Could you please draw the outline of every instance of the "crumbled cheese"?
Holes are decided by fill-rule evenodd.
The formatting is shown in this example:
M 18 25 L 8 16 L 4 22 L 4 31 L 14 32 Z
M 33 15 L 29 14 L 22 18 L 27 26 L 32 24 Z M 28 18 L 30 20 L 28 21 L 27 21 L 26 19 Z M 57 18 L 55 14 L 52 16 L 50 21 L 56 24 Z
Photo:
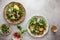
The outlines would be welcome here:
M 41 20 L 38 18 L 37 21 L 38 22 Z

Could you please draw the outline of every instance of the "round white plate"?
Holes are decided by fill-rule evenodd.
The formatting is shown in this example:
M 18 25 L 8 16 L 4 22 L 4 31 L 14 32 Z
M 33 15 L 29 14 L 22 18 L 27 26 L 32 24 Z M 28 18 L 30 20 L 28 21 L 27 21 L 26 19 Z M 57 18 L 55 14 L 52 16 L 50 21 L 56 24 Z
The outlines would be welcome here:
M 35 35 L 31 33 L 28 27 L 29 25 L 29 23 L 31 19 L 28 21 L 27 28 L 29 34 L 33 37 L 42 37 L 46 34 L 47 34 L 49 26 L 47 21 L 44 17 L 40 16 L 34 16 L 31 18 L 36 17 L 37 17 L 41 19 L 41 17 L 44 21 L 45 20 L 47 26 L 45 31 L 44 31 L 43 35 Z

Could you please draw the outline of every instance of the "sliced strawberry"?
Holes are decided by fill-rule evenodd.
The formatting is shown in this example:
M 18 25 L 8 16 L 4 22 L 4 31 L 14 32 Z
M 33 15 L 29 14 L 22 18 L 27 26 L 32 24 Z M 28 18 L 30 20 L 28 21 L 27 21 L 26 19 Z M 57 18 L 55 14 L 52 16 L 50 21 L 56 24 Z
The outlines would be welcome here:
M 19 33 L 15 33 L 12 35 L 16 38 L 21 38 L 20 34 Z
M 17 38 L 20 38 L 22 36 L 18 35 L 17 34 Z
M 16 38 L 17 37 L 17 33 L 15 33 L 12 35 Z

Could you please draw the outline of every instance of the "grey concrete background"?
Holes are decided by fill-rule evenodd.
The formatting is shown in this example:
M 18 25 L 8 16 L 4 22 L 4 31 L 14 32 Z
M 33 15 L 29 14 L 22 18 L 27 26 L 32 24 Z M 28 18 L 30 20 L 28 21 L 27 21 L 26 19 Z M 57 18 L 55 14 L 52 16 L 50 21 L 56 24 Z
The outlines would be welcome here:
M 8 23 L 4 20 L 3 16 L 3 12 L 5 5 L 9 3 L 10 2 L 14 1 L 19 2 L 22 4 L 23 4 L 24 8 L 25 6 L 26 12 L 26 17 L 24 21 L 20 24 L 18 25 L 22 25 L 25 30 L 27 27 L 27 23 L 28 21 L 31 17 L 36 15 L 45 17 L 48 21 L 49 25 L 49 31 L 44 37 L 40 38 L 36 38 L 32 37 L 27 33 L 26 32 L 23 36 L 23 39 L 21 40 L 60 40 L 60 0 L 0 0 L 0 25 L 4 23 Z M 12 34 L 17 31 L 19 30 L 16 28 L 16 25 L 11 25 L 12 32 L 9 36 L 5 37 L 4 37 L 0 35 L 0 40 L 11 40 Z M 55 33 L 52 33 L 50 28 L 51 28 L 52 25 L 56 25 L 58 29 L 59 30 Z M 3 38 L 5 39 L 2 39 Z

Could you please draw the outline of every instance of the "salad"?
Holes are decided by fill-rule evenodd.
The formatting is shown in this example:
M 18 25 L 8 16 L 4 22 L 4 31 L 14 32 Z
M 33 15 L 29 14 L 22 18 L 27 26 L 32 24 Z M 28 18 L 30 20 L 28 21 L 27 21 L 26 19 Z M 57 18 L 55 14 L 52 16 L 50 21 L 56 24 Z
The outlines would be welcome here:
M 2 24 L 0 28 L 0 32 L 2 35 L 6 35 L 10 34 L 11 30 L 12 29 L 10 29 L 8 24 Z
M 44 33 L 45 35 L 45 31 L 47 30 L 47 25 L 46 21 L 43 17 L 39 16 L 36 16 L 32 17 L 28 24 L 28 32 L 33 35 L 42 36 Z
M 4 16 L 5 14 L 5 19 L 11 22 L 9 22 L 9 23 L 13 22 L 11 23 L 16 24 L 17 24 L 21 22 L 24 18 L 25 14 L 25 10 L 23 6 L 19 3 L 15 2 L 12 2 L 10 3 L 5 7 L 4 14 L 5 12 Z

